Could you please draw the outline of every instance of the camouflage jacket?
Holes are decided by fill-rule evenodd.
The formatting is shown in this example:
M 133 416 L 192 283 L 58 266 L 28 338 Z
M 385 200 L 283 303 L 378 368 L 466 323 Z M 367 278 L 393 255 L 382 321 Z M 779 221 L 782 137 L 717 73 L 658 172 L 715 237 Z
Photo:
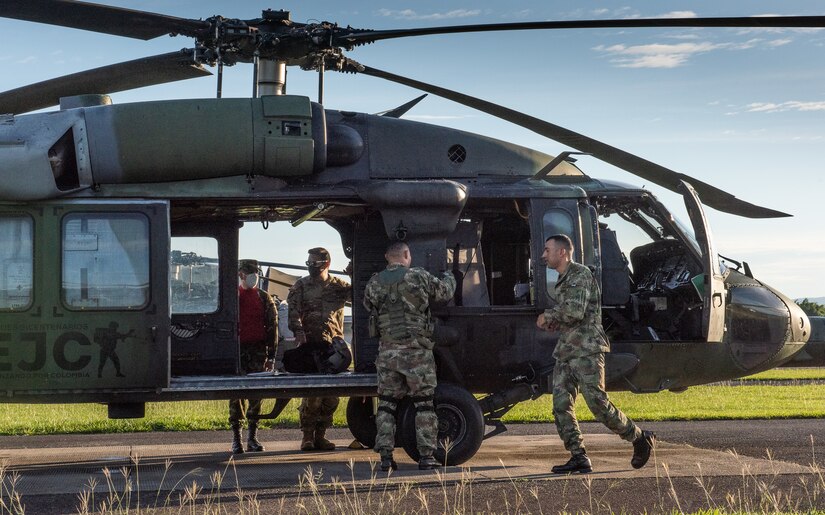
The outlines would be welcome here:
M 560 276 L 555 288 L 555 293 L 558 304 L 544 312 L 547 322 L 558 326 L 560 334 L 553 356 L 558 360 L 567 360 L 609 351 L 609 344 L 601 323 L 601 296 L 597 281 L 590 269 L 583 265 L 571 261 L 564 274 Z
M 433 330 L 430 312 L 430 302 L 445 302 L 452 298 L 456 287 L 456 282 L 452 274 L 447 272 L 440 279 L 421 268 L 406 268 L 399 264 L 389 264 L 385 270 L 373 276 L 368 283 L 365 290 L 364 305 L 369 312 L 377 314 L 381 345 L 381 349 L 432 348 L 434 343 L 430 340 Z
M 351 299 L 351 286 L 343 280 L 331 276 L 325 281 L 307 276 L 298 280 L 290 289 L 287 298 L 288 308 L 288 327 L 293 333 L 301 331 L 305 333 L 307 342 L 322 342 L 331 343 L 334 337 L 343 338 L 344 320 L 344 304 Z

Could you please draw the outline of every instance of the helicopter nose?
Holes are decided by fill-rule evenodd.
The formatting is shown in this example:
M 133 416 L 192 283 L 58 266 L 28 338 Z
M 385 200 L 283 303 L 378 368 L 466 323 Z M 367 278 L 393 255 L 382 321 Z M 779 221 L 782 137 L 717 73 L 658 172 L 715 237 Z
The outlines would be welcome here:
M 729 285 L 730 299 L 728 306 L 728 342 L 732 358 L 736 364 L 750 373 L 761 371 L 781 365 L 802 349 L 810 335 L 810 323 L 806 315 L 795 302 L 778 291 L 766 285 L 754 282 L 750 284 Z

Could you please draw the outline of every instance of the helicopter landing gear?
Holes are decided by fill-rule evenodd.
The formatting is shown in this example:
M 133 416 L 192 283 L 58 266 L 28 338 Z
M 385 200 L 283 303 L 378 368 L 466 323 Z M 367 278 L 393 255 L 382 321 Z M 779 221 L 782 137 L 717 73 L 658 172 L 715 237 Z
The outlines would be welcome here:
M 459 465 L 470 459 L 480 448 L 484 435 L 484 419 L 478 402 L 472 394 L 465 389 L 454 384 L 442 383 L 436 387 L 434 403 L 438 422 L 438 444 L 434 456 L 437 461 L 444 465 Z M 410 404 L 402 412 L 400 419 L 401 444 L 406 452 L 414 461 L 418 461 L 420 456 L 417 447 L 415 429 L 415 408 Z

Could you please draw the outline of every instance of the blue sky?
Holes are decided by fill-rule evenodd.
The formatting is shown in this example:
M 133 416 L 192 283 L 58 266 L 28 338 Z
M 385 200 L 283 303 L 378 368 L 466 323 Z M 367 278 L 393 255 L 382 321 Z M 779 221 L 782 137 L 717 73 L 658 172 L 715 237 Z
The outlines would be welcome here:
M 825 196 L 823 172 L 825 140 L 825 30 L 663 29 L 603 29 L 432 36 L 385 41 L 355 49 L 347 55 L 364 64 L 464 92 L 562 125 L 720 187 L 748 201 L 793 214 L 793 219 L 750 220 L 707 209 L 720 253 L 749 263 L 756 277 L 796 298 L 825 296 L 825 246 L 821 214 Z M 184 17 L 203 18 L 216 14 L 240 18 L 255 18 L 263 8 L 291 9 L 293 21 L 326 20 L 361 28 L 389 29 L 424 26 L 542 20 L 671 16 L 825 15 L 825 6 L 815 1 L 692 1 L 687 4 L 667 1 L 628 2 L 457 1 L 375 2 L 303 1 L 294 5 L 248 0 L 233 3 L 212 1 L 111 0 L 108 4 Z M 190 39 L 162 37 L 151 42 L 3 19 L 0 24 L 0 91 L 90 68 L 192 46 Z M 477 132 L 555 154 L 567 148 L 503 121 L 430 96 L 409 113 L 408 118 Z M 377 113 L 417 97 L 418 91 L 372 78 L 328 73 L 325 104 L 331 108 Z M 299 236 L 275 225 L 265 233 L 255 226 L 243 230 L 241 252 L 269 260 L 302 262 L 306 248 L 321 243 L 334 249 L 339 246 L 332 231 L 309 223 Z M 215 79 L 206 78 L 112 95 L 115 102 L 214 96 Z M 251 66 L 238 65 L 226 71 L 223 96 L 242 97 L 251 94 Z M 577 163 L 590 175 L 644 186 L 644 181 L 586 156 Z M 316 75 L 290 68 L 288 93 L 316 95 Z M 680 198 L 653 185 L 646 185 L 684 220 Z M 335 251 L 335 261 L 344 267 L 342 253 Z

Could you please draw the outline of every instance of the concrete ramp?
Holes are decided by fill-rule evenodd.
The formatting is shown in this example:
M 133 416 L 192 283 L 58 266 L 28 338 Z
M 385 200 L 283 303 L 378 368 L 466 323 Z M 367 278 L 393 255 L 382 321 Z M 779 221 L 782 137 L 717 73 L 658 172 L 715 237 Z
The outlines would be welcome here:
M 391 482 L 423 484 L 473 480 L 477 482 L 521 479 L 563 481 L 570 477 L 549 474 L 550 466 L 567 461 L 568 455 L 556 435 L 499 436 L 486 441 L 474 458 L 461 467 L 446 467 L 436 471 L 420 471 L 400 448 L 395 452 L 400 469 L 388 476 L 377 469 L 377 454 L 369 450 L 348 450 L 349 440 L 336 439 L 336 451 L 304 453 L 296 450 L 296 441 L 281 442 L 263 441 L 268 451 L 232 457 L 227 451 L 228 442 L 198 443 L 200 433 L 190 433 L 189 441 L 166 444 L 115 445 L 97 444 L 91 436 L 89 446 L 34 449 L 9 449 L 0 451 L 0 460 L 5 466 L 5 482 L 18 473 L 16 491 L 24 495 L 75 494 L 94 488 L 95 492 L 123 492 L 127 484 L 139 492 L 181 491 L 195 483 L 206 491 L 218 487 L 222 490 L 251 490 L 276 487 L 298 487 L 310 477 L 317 486 L 331 485 L 337 481 L 350 485 Z M 794 463 L 740 456 L 731 453 L 702 449 L 659 441 L 651 460 L 645 468 L 635 471 L 629 464 L 633 446 L 613 435 L 589 434 L 587 438 L 588 450 L 594 468 L 593 479 L 629 478 L 705 477 L 812 473 L 811 468 Z

